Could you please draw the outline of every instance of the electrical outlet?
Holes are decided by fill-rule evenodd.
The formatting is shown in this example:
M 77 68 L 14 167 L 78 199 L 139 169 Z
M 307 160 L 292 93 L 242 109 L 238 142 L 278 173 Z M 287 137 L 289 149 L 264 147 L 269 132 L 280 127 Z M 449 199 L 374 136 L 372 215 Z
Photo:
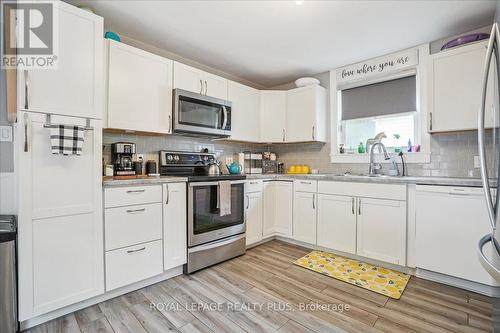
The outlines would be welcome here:
M 480 160 L 479 156 L 474 156 L 474 168 L 480 168 Z
M 143 161 L 144 159 L 144 155 L 142 154 L 138 154 L 136 155 L 137 157 L 138 162 L 139 161 Z
M 12 142 L 13 140 L 12 126 L 0 126 L 0 142 Z

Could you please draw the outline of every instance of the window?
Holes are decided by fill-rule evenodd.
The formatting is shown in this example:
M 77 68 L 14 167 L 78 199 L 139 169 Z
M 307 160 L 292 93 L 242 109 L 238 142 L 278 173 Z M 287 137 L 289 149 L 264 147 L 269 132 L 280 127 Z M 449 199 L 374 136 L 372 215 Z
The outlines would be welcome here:
M 367 140 L 374 137 L 384 131 L 387 137 L 382 142 L 393 151 L 398 148 L 407 146 L 408 140 L 415 144 L 417 140 L 416 126 L 417 122 L 416 101 L 416 84 L 415 75 L 354 88 L 342 90 L 340 94 L 341 103 L 339 139 L 338 143 L 343 144 L 347 151 L 356 151 L 359 144 L 365 145 Z

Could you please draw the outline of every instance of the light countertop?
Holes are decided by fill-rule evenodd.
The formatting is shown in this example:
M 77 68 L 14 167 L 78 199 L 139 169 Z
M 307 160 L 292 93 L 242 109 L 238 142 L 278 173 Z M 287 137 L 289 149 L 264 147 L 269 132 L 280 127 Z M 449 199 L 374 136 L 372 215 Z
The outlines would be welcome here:
M 187 177 L 165 176 L 156 177 L 142 176 L 116 176 L 114 177 L 103 177 L 103 187 L 109 187 L 132 186 L 136 186 L 151 185 L 168 183 L 179 182 L 187 182 Z
M 286 174 L 248 174 L 246 179 L 278 180 L 291 180 L 302 179 L 324 181 L 340 181 L 351 182 L 374 183 L 397 184 L 410 184 L 433 185 L 460 186 L 481 187 L 482 183 L 480 178 L 437 177 L 426 177 L 416 176 L 394 177 L 389 176 L 375 177 L 356 175 L 317 174 L 294 175 Z

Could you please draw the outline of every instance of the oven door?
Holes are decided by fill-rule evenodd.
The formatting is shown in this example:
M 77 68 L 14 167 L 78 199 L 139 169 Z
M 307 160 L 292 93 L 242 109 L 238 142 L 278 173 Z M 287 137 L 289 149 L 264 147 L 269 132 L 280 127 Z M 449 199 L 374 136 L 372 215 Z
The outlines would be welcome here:
M 188 196 L 188 247 L 191 247 L 217 240 L 234 235 L 240 234 L 246 232 L 246 226 L 244 216 L 244 181 L 231 181 L 231 214 L 224 216 L 220 216 L 218 197 L 219 182 L 197 182 L 189 183 Z
M 227 101 L 179 89 L 174 89 L 174 119 L 173 126 L 174 132 L 187 133 L 194 133 L 211 135 L 216 136 L 230 136 L 231 124 L 231 103 Z

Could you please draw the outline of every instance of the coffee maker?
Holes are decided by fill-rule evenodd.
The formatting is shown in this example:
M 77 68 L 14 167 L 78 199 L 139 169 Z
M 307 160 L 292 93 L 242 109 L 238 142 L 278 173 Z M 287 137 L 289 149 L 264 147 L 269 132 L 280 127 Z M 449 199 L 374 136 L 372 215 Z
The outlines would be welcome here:
M 136 147 L 134 143 L 121 142 L 117 142 L 112 144 L 112 155 L 114 167 L 114 175 L 116 176 L 135 175 L 135 171 L 133 165 L 133 156 L 136 152 Z

